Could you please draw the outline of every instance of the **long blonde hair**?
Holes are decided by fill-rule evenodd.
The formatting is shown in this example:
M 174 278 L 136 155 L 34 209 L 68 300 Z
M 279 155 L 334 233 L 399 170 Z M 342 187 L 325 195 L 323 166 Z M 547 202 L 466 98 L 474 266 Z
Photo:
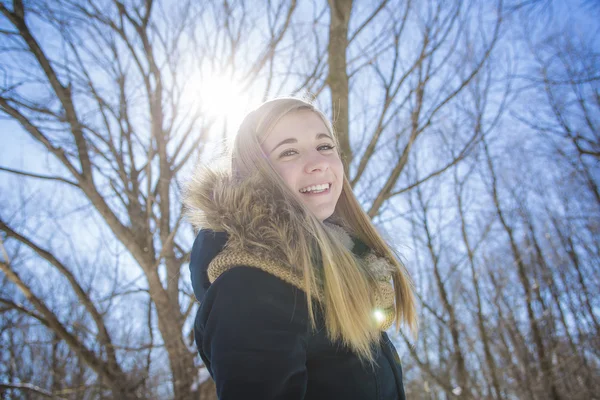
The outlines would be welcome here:
M 287 203 L 302 211 L 291 217 L 291 228 L 298 230 L 295 237 L 306 238 L 295 245 L 300 255 L 297 265 L 303 273 L 306 298 L 310 300 L 317 281 L 312 254 L 320 254 L 323 269 L 322 284 L 324 297 L 321 306 L 323 310 L 326 329 L 331 340 L 339 339 L 357 354 L 362 361 L 374 363 L 372 346 L 379 341 L 380 331 L 373 317 L 373 279 L 368 270 L 363 269 L 351 251 L 325 229 L 323 224 L 309 211 L 289 188 L 271 165 L 261 148 L 261 144 L 280 119 L 290 113 L 309 109 L 321 118 L 337 143 L 337 138 L 327 117 L 312 104 L 298 98 L 286 97 L 268 101 L 246 116 L 236 136 L 231 155 L 231 173 L 241 179 L 256 173 L 277 188 Z M 416 335 L 417 323 L 413 290 L 407 270 L 377 231 L 355 197 L 348 179 L 344 177 L 342 191 L 333 215 L 329 219 L 341 225 L 363 242 L 377 255 L 386 259 L 395 267 L 392 277 L 394 283 L 396 331 L 400 329 L 399 321 L 404 322 Z M 316 328 L 313 303 L 309 300 L 308 305 L 311 328 Z

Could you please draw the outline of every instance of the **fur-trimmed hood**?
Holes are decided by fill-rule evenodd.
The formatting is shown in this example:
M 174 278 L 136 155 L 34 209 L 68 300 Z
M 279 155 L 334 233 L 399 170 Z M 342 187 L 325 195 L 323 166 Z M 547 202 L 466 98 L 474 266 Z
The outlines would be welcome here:
M 294 205 L 287 202 L 279 194 L 280 189 L 269 184 L 256 175 L 240 180 L 232 177 L 229 171 L 201 168 L 192 177 L 185 187 L 184 200 L 186 207 L 186 217 L 196 229 L 201 228 L 221 232 L 226 232 L 228 236 L 227 249 L 234 252 L 241 251 L 248 252 L 259 258 L 276 261 L 291 269 L 295 269 L 296 250 L 294 246 L 301 238 L 297 237 L 297 230 L 291 228 L 298 221 L 299 209 L 294 209 Z

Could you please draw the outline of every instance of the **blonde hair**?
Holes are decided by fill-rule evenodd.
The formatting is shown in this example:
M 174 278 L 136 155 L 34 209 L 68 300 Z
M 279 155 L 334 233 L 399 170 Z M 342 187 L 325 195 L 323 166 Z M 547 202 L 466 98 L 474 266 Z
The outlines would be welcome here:
M 329 338 L 333 341 L 338 339 L 357 354 L 362 362 L 374 363 L 372 346 L 379 341 L 380 331 L 373 316 L 374 309 L 372 296 L 374 279 L 369 270 L 362 267 L 351 251 L 325 229 L 322 222 L 312 214 L 289 188 L 272 166 L 261 148 L 261 144 L 280 119 L 292 112 L 310 110 L 320 117 L 337 143 L 337 138 L 327 117 L 312 104 L 298 98 L 286 97 L 268 101 L 246 116 L 240 127 L 232 148 L 231 161 L 231 172 L 236 178 L 243 179 L 256 173 L 274 188 L 276 192 L 299 211 L 296 215 L 290 215 L 291 229 L 297 230 L 294 236 L 301 239 L 295 245 L 298 254 L 297 265 L 302 272 L 312 329 L 316 327 L 313 305 L 311 299 L 318 281 L 323 285 L 323 300 L 321 305 Z M 353 192 L 349 181 L 344 177 L 342 191 L 333 215 L 329 219 L 342 226 L 363 242 L 377 255 L 386 259 L 395 269 L 392 275 L 395 293 L 396 332 L 401 328 L 397 321 L 403 321 L 416 335 L 417 323 L 413 290 L 407 270 L 376 230 L 370 219 L 361 207 Z M 313 255 L 320 254 L 323 270 L 322 278 L 316 277 Z

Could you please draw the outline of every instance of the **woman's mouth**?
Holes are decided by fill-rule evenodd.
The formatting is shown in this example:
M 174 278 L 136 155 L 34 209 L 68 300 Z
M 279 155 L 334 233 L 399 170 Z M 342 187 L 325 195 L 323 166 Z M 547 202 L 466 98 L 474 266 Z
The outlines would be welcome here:
M 329 194 L 331 189 L 332 184 L 331 183 L 328 183 L 324 184 L 314 185 L 300 189 L 300 193 L 304 195 L 311 196 L 317 196 Z

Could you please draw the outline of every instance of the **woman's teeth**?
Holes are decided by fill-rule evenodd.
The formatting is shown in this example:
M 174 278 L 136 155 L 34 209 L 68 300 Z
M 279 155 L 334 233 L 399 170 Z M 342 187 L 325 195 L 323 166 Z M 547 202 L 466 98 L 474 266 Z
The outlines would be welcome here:
M 329 188 L 329 184 L 322 184 L 320 185 L 315 185 L 311 186 L 301 189 L 300 190 L 301 193 L 306 193 L 310 192 L 317 193 L 322 192 L 328 189 Z

